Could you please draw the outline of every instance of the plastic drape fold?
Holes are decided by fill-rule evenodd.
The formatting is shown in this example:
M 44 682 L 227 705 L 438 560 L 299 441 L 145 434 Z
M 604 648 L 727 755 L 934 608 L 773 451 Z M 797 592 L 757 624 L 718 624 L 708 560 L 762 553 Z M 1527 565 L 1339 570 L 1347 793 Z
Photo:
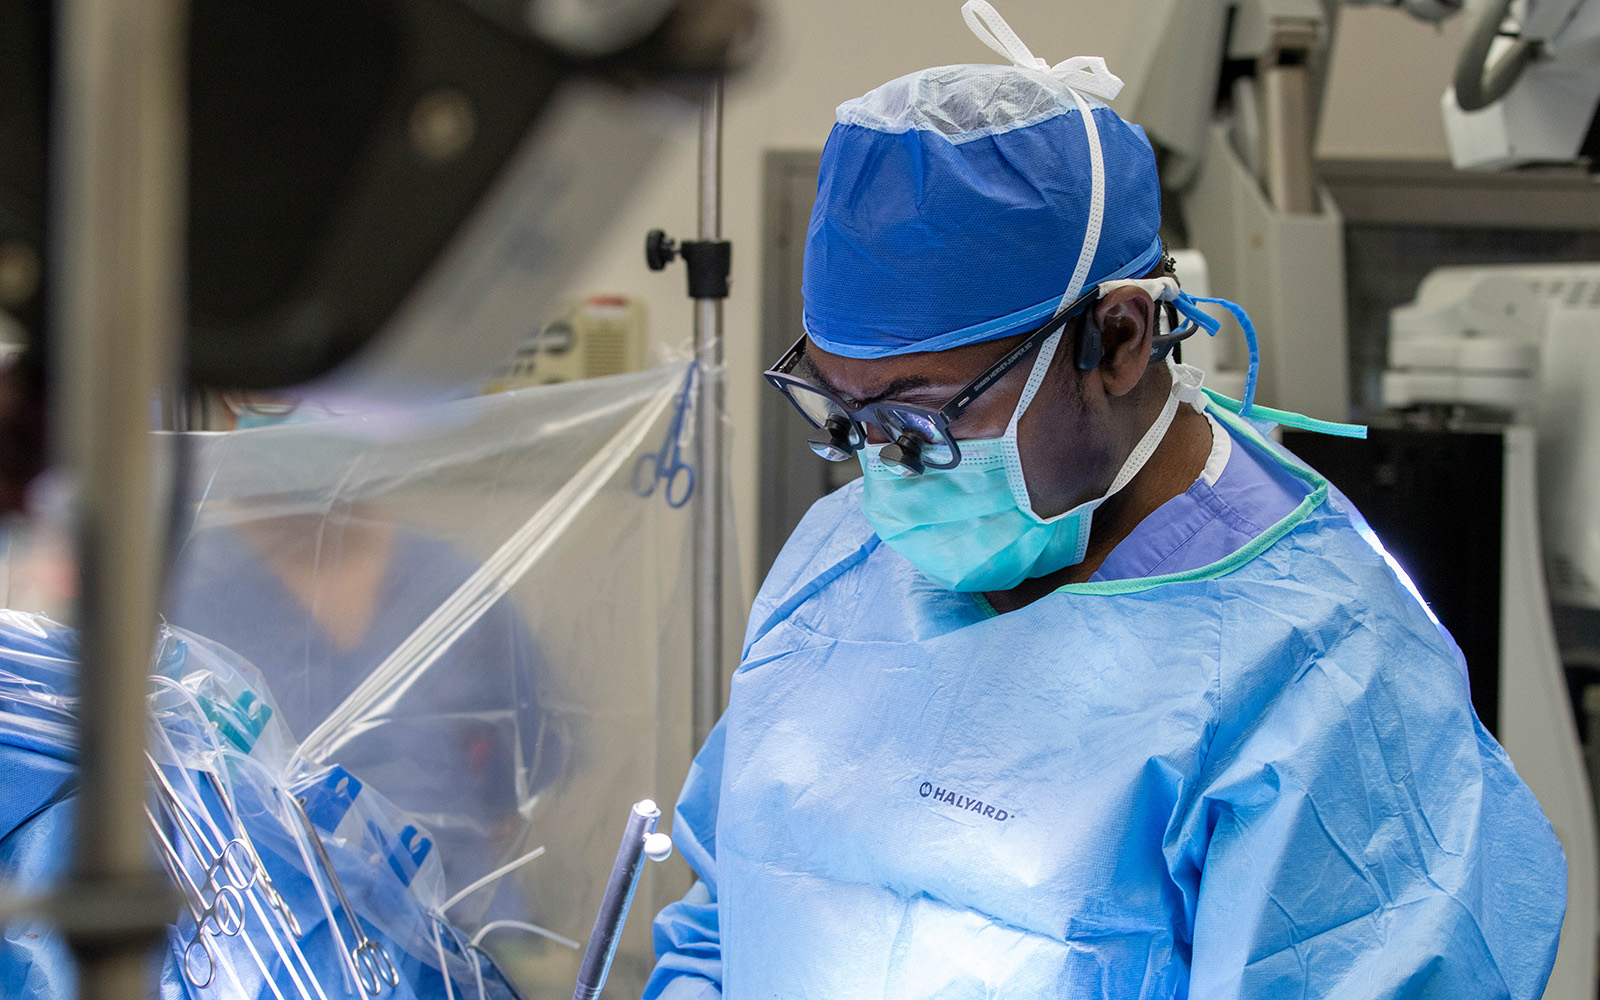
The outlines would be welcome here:
M 670 800 L 690 762 L 690 511 L 670 474 L 690 457 L 695 368 L 675 364 L 639 374 L 505 393 L 412 410 L 335 417 L 232 432 L 178 435 L 189 472 L 165 613 L 165 657 L 175 643 L 207 666 L 188 675 L 168 664 L 153 674 L 152 821 L 171 841 L 175 882 L 187 870 L 200 905 L 175 924 L 163 989 L 226 997 L 318 997 L 315 972 L 327 995 L 567 997 L 630 803 L 647 796 Z M 195 932 L 227 930 L 205 908 L 233 895 L 204 880 L 229 866 L 267 872 L 276 897 L 258 880 L 239 890 L 244 923 L 280 940 Z M 0 703 L 0 731 L 69 738 L 72 709 L 39 696 L 22 712 Z M 638 995 L 652 962 L 647 925 L 630 926 L 607 992 Z M 674 860 L 641 887 L 641 911 L 686 889 L 688 873 Z M 221 852 L 231 822 L 258 832 L 250 849 L 265 865 L 202 857 Z M 308 874 L 333 868 L 368 940 L 392 959 L 393 971 L 363 946 L 330 879 Z M 183 962 L 205 963 L 204 940 L 217 941 L 215 982 L 197 992 Z M 163 795 L 202 820 L 192 828 L 161 804 Z M 277 901 L 294 913 L 303 935 L 289 934 Z M 50 661 L 70 677 L 70 654 Z M 307 831 L 328 851 L 323 863 Z

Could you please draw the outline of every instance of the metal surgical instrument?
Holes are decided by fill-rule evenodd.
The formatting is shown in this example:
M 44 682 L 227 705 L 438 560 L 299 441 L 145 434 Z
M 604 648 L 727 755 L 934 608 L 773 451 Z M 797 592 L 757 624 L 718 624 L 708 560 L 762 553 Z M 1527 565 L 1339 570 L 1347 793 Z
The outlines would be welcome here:
M 146 752 L 146 759 L 159 787 L 157 798 L 204 869 L 205 880 L 200 888 L 229 887 L 242 892 L 255 884 L 260 870 L 256 865 L 253 853 L 241 838 L 236 836 L 225 841 L 219 849 L 213 847 L 200 824 L 182 804 L 182 799 L 153 757 Z
M 645 799 L 633 805 L 622 839 L 581 964 L 572 1000 L 595 1000 L 599 997 L 613 960 L 638 883 L 644 857 L 660 862 L 671 855 L 672 841 L 668 835 L 655 832 L 661 813 L 653 800 Z
M 186 905 L 196 925 L 193 937 L 188 940 L 182 952 L 183 975 L 194 987 L 203 989 L 211 984 L 218 966 L 218 957 L 209 937 L 215 934 L 235 936 L 243 929 L 245 911 L 241 893 L 231 885 L 217 886 L 209 903 L 184 866 L 176 849 L 152 811 L 146 805 L 144 812 L 157 838 L 162 859 L 174 881 L 183 892 Z M 205 964 L 201 973 L 196 951 Z
M 203 774 L 227 813 L 228 820 L 238 842 L 242 842 L 250 858 L 255 874 L 255 884 L 261 891 L 266 900 L 281 917 L 289 933 L 296 939 L 302 936 L 302 929 L 293 911 L 276 887 L 248 836 L 243 833 L 244 829 L 228 791 L 217 774 L 205 769 Z
M 384 983 L 391 987 L 398 986 L 400 979 L 398 971 L 386 950 L 368 938 L 354 909 L 348 899 L 320 836 L 305 810 L 303 798 L 289 797 L 305 829 L 320 865 L 344 913 L 354 941 L 348 953 L 355 970 L 357 983 L 364 996 L 375 996 L 382 992 Z
M 691 363 L 685 378 L 681 395 L 665 438 L 659 451 L 643 454 L 635 464 L 630 483 L 637 496 L 646 497 L 653 495 L 660 481 L 665 481 L 664 495 L 670 508 L 680 508 L 688 502 L 694 490 L 696 476 L 694 467 L 682 460 L 681 445 L 698 363 Z

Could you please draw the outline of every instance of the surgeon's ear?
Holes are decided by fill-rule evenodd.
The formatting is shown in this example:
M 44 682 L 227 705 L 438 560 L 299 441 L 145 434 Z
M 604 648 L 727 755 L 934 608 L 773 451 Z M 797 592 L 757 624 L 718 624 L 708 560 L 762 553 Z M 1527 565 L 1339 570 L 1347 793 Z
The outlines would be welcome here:
M 1094 311 L 1094 318 L 1100 326 L 1104 354 L 1098 369 L 1107 395 L 1115 397 L 1126 395 L 1139 383 L 1148 368 L 1155 328 L 1155 305 L 1149 295 L 1134 287 L 1121 287 L 1113 290 L 1098 301 Z

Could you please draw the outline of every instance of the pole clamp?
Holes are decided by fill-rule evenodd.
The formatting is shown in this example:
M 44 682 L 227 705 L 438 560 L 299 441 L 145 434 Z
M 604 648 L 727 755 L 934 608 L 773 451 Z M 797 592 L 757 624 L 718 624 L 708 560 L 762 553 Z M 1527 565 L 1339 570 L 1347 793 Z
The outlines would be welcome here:
M 645 252 L 646 261 L 651 270 L 660 271 L 675 259 L 681 257 L 687 265 L 688 297 L 699 300 L 725 300 L 729 295 L 732 250 L 730 241 L 695 240 L 678 242 L 667 236 L 664 231 L 657 229 L 647 233 Z

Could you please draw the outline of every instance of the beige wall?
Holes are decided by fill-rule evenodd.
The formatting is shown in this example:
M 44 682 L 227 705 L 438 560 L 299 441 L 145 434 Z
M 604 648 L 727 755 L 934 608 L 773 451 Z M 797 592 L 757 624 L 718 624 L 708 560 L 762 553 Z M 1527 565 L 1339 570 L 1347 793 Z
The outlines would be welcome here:
M 998 61 L 964 26 L 957 0 L 765 0 L 770 17 L 768 49 L 760 65 L 730 85 L 726 113 L 724 233 L 734 243 L 734 286 L 726 308 L 728 404 L 733 426 L 733 488 L 744 588 L 752 594 L 757 488 L 756 419 L 761 370 L 774 359 L 758 356 L 760 271 L 761 164 L 764 151 L 774 148 L 821 148 L 831 126 L 836 105 L 898 75 L 936 64 Z M 1455 47 L 1456 29 L 1441 33 L 1387 10 L 1359 8 L 1347 12 L 1325 120 L 1323 150 L 1326 155 L 1442 158 L 1446 156 L 1437 107 Z M 690 313 L 681 265 L 659 275 L 646 270 L 642 256 L 643 233 L 658 226 L 677 236 L 693 235 L 695 222 L 696 160 L 693 136 L 687 136 L 586 271 L 575 291 L 623 291 L 645 299 L 654 342 L 660 345 L 687 345 L 690 335 Z M 997 0 L 996 5 L 1036 54 L 1053 62 L 1078 54 L 1104 54 L 1116 72 L 1117 55 L 1134 35 L 1138 5 L 1130 0 Z
M 1462 41 L 1464 23 L 1460 16 L 1440 26 L 1431 26 L 1392 11 L 1371 7 L 1347 8 L 1342 17 L 1320 137 L 1319 152 L 1325 157 L 1449 160 L 1439 101 L 1453 76 L 1456 56 Z

